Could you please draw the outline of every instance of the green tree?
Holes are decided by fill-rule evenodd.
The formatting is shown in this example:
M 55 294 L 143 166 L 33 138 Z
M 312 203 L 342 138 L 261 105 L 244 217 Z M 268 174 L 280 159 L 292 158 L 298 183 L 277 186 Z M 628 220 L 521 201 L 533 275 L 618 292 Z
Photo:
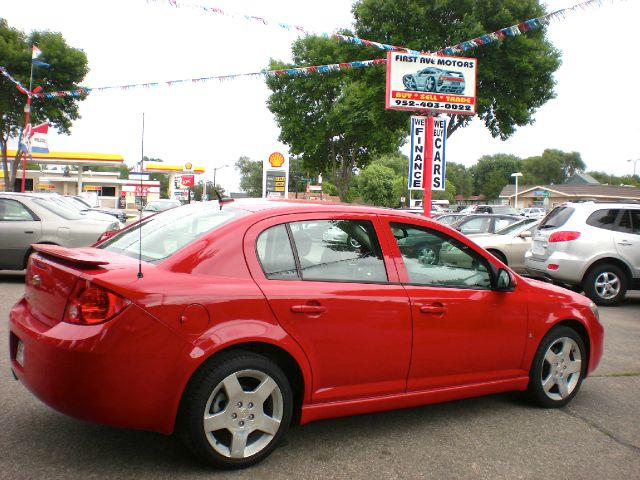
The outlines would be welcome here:
M 445 178 L 445 191 L 432 191 L 432 200 L 448 200 L 450 204 L 455 203 L 456 192 L 456 188 L 453 182 Z
M 384 110 L 384 91 L 385 73 L 383 68 L 377 67 L 297 76 L 277 75 L 267 77 L 267 86 L 273 92 L 267 102 L 268 107 L 274 115 L 281 130 L 279 140 L 288 145 L 291 153 L 302 158 L 305 165 L 317 173 L 324 172 L 337 188 L 341 200 L 346 201 L 351 178 L 356 169 L 364 169 L 375 155 L 394 152 L 404 143 L 408 126 L 408 117 L 400 112 Z M 347 62 L 365 57 L 376 58 L 380 52 L 363 52 L 360 47 L 321 37 L 307 36 L 295 42 L 292 49 L 294 66 L 309 66 Z M 269 70 L 285 69 L 293 66 L 271 59 Z
M 392 169 L 379 163 L 372 163 L 360 172 L 358 176 L 358 190 L 362 198 L 366 202 L 378 206 L 394 207 L 398 205 L 399 199 L 394 190 L 394 184 L 397 177 Z
M 522 170 L 523 176 L 521 180 L 521 184 L 534 185 L 542 185 L 556 183 L 562 183 L 564 179 L 564 175 L 562 167 L 559 160 L 554 155 L 544 155 L 531 157 L 522 160 Z
M 353 7 L 356 33 L 359 37 L 422 51 L 436 51 L 530 19 L 544 15 L 545 11 L 539 0 L 439 0 L 435 1 L 411 0 L 357 0 Z M 553 74 L 560 66 L 560 54 L 546 38 L 544 30 L 538 30 L 480 47 L 463 55 L 477 57 L 479 66 L 477 74 L 477 114 L 484 122 L 493 137 L 508 138 L 516 131 L 516 127 L 531 124 L 536 110 L 555 96 Z M 448 125 L 448 135 L 467 124 L 474 117 L 454 115 Z M 376 87 L 384 90 L 384 82 Z
M 35 31 L 27 36 L 22 32 L 9 26 L 5 19 L 0 19 L 0 64 L 25 88 L 29 88 L 32 52 L 32 45 L 37 45 L 43 53 L 39 60 L 50 64 L 50 68 L 33 67 L 33 88 L 40 85 L 44 92 L 72 90 L 77 90 L 88 71 L 87 55 L 81 50 L 69 47 L 60 33 L 44 31 Z M 7 155 L 8 143 L 10 139 L 19 138 L 25 123 L 24 107 L 28 96 L 19 91 L 15 84 L 0 76 L 0 148 L 6 191 L 12 191 L 19 163 L 17 154 L 10 165 Z M 30 123 L 35 124 L 47 122 L 60 133 L 69 134 L 73 121 L 79 118 L 79 102 L 86 98 L 86 94 L 49 98 L 32 98 L 31 104 Z
M 497 198 L 503 187 L 512 181 L 511 173 L 521 172 L 522 167 L 522 161 L 519 157 L 509 154 L 483 155 L 474 166 L 470 170 L 473 176 L 474 186 L 474 192 L 477 194 L 483 194 L 487 200 L 492 200 Z
M 466 198 L 472 194 L 473 186 L 473 178 L 470 171 L 463 165 L 455 162 L 447 162 L 445 174 L 446 176 L 446 181 L 450 181 L 453 185 L 455 189 L 455 195 L 461 195 Z
M 261 197 L 263 192 L 262 188 L 263 176 L 263 165 L 261 161 L 253 161 L 242 155 L 234 165 L 235 169 L 239 171 L 240 175 L 240 179 L 239 186 L 242 191 L 247 193 L 248 196 L 257 198 Z
M 569 153 L 554 149 L 545 149 L 542 155 L 543 158 L 553 159 L 558 162 L 562 171 L 562 177 L 561 182 L 565 181 L 577 172 L 583 172 L 586 170 L 586 166 L 581 157 L 580 153 L 574 151 Z

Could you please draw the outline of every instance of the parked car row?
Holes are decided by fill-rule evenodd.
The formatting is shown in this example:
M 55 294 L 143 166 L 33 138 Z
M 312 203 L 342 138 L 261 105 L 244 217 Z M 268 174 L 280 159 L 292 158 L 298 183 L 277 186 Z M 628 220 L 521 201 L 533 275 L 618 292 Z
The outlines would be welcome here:
M 32 244 L 50 244 L 68 247 L 90 246 L 107 233 L 119 230 L 124 225 L 113 216 L 94 211 L 88 212 L 76 207 L 72 201 L 60 195 L 40 193 L 22 193 L 0 192 L 0 269 L 19 270 L 26 268 L 28 259 L 34 250 Z

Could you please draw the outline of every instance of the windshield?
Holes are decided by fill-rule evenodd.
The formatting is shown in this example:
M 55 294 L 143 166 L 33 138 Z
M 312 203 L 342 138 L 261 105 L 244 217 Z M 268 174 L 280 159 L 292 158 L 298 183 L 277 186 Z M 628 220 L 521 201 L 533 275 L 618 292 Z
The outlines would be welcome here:
M 247 215 L 248 212 L 227 207 L 221 210 L 215 202 L 193 204 L 168 210 L 161 215 L 151 216 L 100 244 L 97 248 L 120 253 L 135 258 L 141 257 L 145 261 L 155 263 L 162 261 L 203 235 L 241 216 Z
M 530 218 L 526 218 L 496 231 L 495 234 L 504 235 L 512 233 L 523 229 L 524 227 L 536 222 L 537 220 Z
M 86 217 L 81 214 L 78 210 L 57 201 L 53 198 L 36 198 L 32 201 L 58 216 L 68 220 L 74 220 L 85 219 Z

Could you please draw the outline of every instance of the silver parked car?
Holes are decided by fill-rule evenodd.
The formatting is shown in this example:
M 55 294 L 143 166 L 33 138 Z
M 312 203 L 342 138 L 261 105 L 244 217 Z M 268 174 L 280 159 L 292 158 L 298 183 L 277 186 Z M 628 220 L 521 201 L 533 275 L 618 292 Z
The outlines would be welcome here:
M 183 205 L 178 200 L 164 199 L 150 200 L 145 206 L 142 211 L 142 216 L 145 217 L 163 211 Z
M 538 227 L 534 235 L 530 250 L 525 254 L 525 267 L 529 274 L 535 277 L 546 278 L 569 287 L 583 289 L 586 295 L 599 305 L 613 305 L 619 303 L 628 289 L 640 289 L 640 204 L 628 203 L 586 203 L 567 203 L 557 207 L 548 214 Z
M 53 244 L 68 247 L 88 246 L 96 242 L 104 233 L 118 230 L 120 224 L 114 217 L 112 221 L 97 220 L 88 218 L 77 211 L 51 199 L 49 194 L 0 192 L 0 269 L 11 270 L 23 270 L 32 251 L 31 245 L 35 243 Z
M 493 234 L 473 234 L 469 236 L 473 241 L 484 248 L 505 264 L 515 271 L 521 274 L 526 272 L 524 265 L 524 257 L 531 244 L 532 233 L 541 221 L 531 218 L 526 218 L 518 222 L 512 224 L 497 231 Z

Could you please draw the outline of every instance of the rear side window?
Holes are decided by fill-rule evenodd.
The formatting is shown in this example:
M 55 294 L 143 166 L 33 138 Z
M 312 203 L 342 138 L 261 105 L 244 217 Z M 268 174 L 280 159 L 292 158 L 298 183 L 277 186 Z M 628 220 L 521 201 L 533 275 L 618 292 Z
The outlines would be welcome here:
M 4 199 L 0 199 L 0 221 L 32 221 L 34 218 L 30 211 L 20 203 L 14 200 Z
M 599 228 L 609 230 L 617 230 L 616 225 L 616 220 L 621 211 L 620 209 L 603 209 L 594 212 L 589 216 L 586 222 L 589 225 Z
M 632 209 L 624 211 L 619 221 L 618 230 L 622 232 L 640 235 L 640 209 Z
M 369 221 L 343 219 L 345 220 L 318 220 L 294 222 L 269 228 L 260 234 L 256 243 L 257 254 L 265 275 L 268 279 L 293 280 L 376 283 L 387 282 L 388 278 L 381 250 L 373 225 Z
M 545 218 L 541 223 L 538 228 L 539 230 L 546 229 L 558 228 L 563 226 L 569 219 L 573 213 L 575 209 L 573 207 L 563 206 L 559 206 L 552 210 Z

